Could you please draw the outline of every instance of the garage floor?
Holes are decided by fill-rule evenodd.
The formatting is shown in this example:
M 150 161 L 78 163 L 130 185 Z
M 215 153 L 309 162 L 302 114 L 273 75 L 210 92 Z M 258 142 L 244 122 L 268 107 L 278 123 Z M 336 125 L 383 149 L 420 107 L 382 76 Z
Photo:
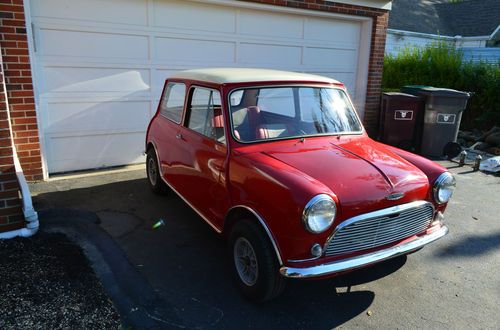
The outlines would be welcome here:
M 159 197 L 149 191 L 143 169 L 121 172 L 105 172 L 101 174 L 34 184 L 31 187 L 38 210 L 60 208 L 82 209 L 95 212 L 102 221 L 101 225 L 119 244 L 133 265 L 143 274 L 165 303 L 155 308 L 156 315 L 165 327 L 212 328 L 308 328 L 323 329 L 336 327 L 345 328 L 497 328 L 500 323 L 498 308 L 500 301 L 500 227 L 499 214 L 500 178 L 470 171 L 470 168 L 456 168 L 452 163 L 442 162 L 456 175 L 458 186 L 456 193 L 445 214 L 450 231 L 449 235 L 407 258 L 400 258 L 332 280 L 314 281 L 292 281 L 281 298 L 262 305 L 254 305 L 244 300 L 232 284 L 223 241 L 178 197 Z M 165 219 L 165 225 L 155 230 L 151 226 L 160 219 Z M 175 314 L 175 323 L 167 318 Z

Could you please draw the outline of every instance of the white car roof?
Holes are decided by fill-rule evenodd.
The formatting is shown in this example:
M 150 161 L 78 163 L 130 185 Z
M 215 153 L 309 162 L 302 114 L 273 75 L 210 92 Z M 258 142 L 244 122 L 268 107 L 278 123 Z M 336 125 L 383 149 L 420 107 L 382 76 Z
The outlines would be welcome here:
M 238 68 L 212 68 L 208 69 L 199 69 L 183 71 L 177 73 L 170 78 L 195 80 L 219 84 L 230 83 L 259 82 L 282 81 L 288 81 L 292 82 L 297 81 L 307 81 L 325 83 L 341 83 L 334 79 L 322 76 L 310 74 L 276 70 L 264 69 Z

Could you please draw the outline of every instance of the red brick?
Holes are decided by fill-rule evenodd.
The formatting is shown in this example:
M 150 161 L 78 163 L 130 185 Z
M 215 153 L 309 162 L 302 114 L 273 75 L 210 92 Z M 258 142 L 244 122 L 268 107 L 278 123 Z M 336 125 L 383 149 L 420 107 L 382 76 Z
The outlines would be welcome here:
M 0 199 L 15 198 L 19 197 L 19 194 L 17 190 L 10 190 L 8 191 L 0 191 Z
M 29 91 L 9 91 L 8 93 L 12 99 L 12 97 L 29 97 L 33 96 L 33 92 Z
M 6 67 L 8 68 L 6 69 L 19 69 L 30 70 L 31 68 L 30 64 L 26 64 L 24 63 L 20 64 L 16 63 L 7 63 Z
M 34 104 L 16 104 L 14 103 L 16 102 L 11 102 L 15 104 L 12 105 L 11 106 L 11 110 L 16 111 L 20 110 L 24 111 L 29 110 L 33 110 L 34 108 Z M 19 103 L 23 102 L 23 99 L 19 99 L 21 100 L 17 103 Z
M 20 132 L 16 132 L 13 134 L 17 137 L 38 137 L 38 132 L 36 131 L 18 131 Z
M 0 157 L 8 156 L 12 157 L 13 153 L 12 149 L 10 148 L 0 148 Z
M 37 122 L 36 118 L 32 117 L 33 118 L 17 118 L 13 119 L 13 123 L 17 125 L 20 124 L 36 124 Z
M 32 150 L 39 149 L 39 144 L 37 143 L 33 143 L 31 144 L 22 144 L 18 146 L 16 144 L 16 149 L 21 151 L 26 150 Z
M 19 207 L 21 204 L 21 202 L 19 198 L 15 199 L 13 199 L 7 200 L 5 201 L 7 206 L 10 207 L 17 207 L 15 206 Z M 19 189 L 18 185 L 17 184 L 16 189 Z
M 25 24 L 24 20 L 19 20 L 7 19 L 3 19 L 2 22 L 3 25 L 6 26 L 25 26 Z
M 5 73 L 5 75 L 12 76 L 21 76 L 21 72 L 23 71 L 17 70 L 6 70 Z
M 5 232 L 20 229 L 24 227 L 24 222 L 22 221 L 14 222 L 9 219 L 9 223 L 10 221 L 11 223 L 4 225 L 0 225 L 0 232 Z
M 17 19 L 25 21 L 25 16 L 23 12 L 18 12 L 20 13 L 14 13 L 14 18 Z
M 6 26 L 1 26 L 0 29 L 0 33 L 15 33 L 15 29 L 14 27 Z M 2 46 L 5 47 L 6 47 L 3 43 L 2 41 Z
M 12 5 L 0 4 L 0 11 L 11 12 L 22 12 L 24 11 L 24 7 L 19 5 Z
M 6 40 L 16 40 L 25 41 L 27 37 L 23 34 L 4 34 L 3 37 Z
M 8 216 L 22 214 L 22 209 L 18 206 L 14 206 L 16 207 L 12 207 L 0 208 L 0 216 Z M 15 191 L 16 193 L 18 192 L 16 191 Z
M 5 49 L 4 50 L 5 54 L 10 55 L 25 55 L 25 56 L 29 55 L 28 49 L 16 48 L 7 48 Z M 6 74 L 7 76 L 7 73 Z
M 32 157 L 26 157 L 20 158 L 20 162 L 21 161 L 25 163 L 40 163 L 41 161 L 41 157 L 39 156 L 36 156 Z

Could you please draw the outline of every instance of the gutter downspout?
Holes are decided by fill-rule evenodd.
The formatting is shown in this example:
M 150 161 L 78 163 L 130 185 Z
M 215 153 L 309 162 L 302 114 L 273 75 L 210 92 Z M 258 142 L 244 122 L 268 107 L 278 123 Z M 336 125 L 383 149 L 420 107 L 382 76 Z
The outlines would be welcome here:
M 0 233 L 0 239 L 8 239 L 16 237 L 29 237 L 33 235 L 38 231 L 39 227 L 39 222 L 37 213 L 33 207 L 32 202 L 31 195 L 18 158 L 17 153 L 14 145 L 13 147 L 13 152 L 16 175 L 18 180 L 22 197 L 22 204 L 23 214 L 25 218 L 26 224 L 26 228 L 11 231 L 3 233 Z

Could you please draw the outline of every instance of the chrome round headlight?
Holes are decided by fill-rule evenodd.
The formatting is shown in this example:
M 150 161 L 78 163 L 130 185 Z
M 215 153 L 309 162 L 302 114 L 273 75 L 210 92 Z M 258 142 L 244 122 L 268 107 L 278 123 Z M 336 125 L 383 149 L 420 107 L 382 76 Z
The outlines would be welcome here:
M 334 200 L 329 196 L 325 194 L 321 194 L 312 198 L 306 205 L 303 212 L 302 220 L 306 229 L 310 232 L 316 234 L 323 232 L 329 228 L 333 224 L 336 214 L 336 205 Z
M 448 172 L 444 172 L 435 181 L 433 190 L 434 192 L 434 197 L 435 201 L 439 204 L 447 203 L 452 196 L 455 189 L 456 183 L 455 179 L 452 174 Z

